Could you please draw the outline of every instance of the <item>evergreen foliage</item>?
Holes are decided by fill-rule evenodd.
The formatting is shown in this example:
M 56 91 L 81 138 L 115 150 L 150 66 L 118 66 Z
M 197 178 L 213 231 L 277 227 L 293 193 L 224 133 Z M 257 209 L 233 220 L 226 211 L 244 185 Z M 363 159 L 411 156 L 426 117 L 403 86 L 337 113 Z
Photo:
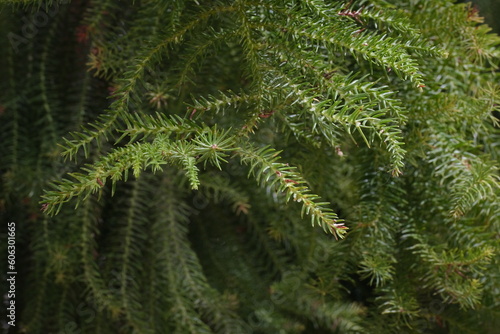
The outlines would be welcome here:
M 500 317 L 500 216 L 498 107 L 500 99 L 497 70 L 500 38 L 489 30 L 473 7 L 447 0 L 331 0 L 245 0 L 175 1 L 1 0 L 0 29 L 2 39 L 0 117 L 0 216 L 3 222 L 16 221 L 18 282 L 16 326 L 5 330 L 10 333 L 495 333 Z

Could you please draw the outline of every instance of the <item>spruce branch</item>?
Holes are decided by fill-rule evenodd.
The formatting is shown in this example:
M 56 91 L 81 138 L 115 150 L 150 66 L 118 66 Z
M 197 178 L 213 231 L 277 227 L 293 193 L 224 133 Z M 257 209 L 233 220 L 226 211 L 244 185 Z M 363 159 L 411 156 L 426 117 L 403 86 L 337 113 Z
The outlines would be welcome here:
M 136 141 L 139 137 L 143 141 L 155 136 L 160 135 L 171 136 L 175 134 L 177 138 L 188 137 L 198 132 L 202 132 L 202 127 L 194 122 L 176 115 L 168 115 L 157 113 L 154 115 L 148 115 L 136 113 L 126 116 L 128 117 L 124 120 L 125 126 L 119 131 L 123 134 L 117 139 L 116 144 L 122 141 L 125 137 L 129 137 L 129 144 Z
M 194 97 L 193 102 L 190 106 L 195 112 L 192 118 L 198 117 L 202 114 L 210 111 L 216 114 L 220 113 L 224 115 L 228 109 L 233 110 L 243 109 L 245 106 L 250 107 L 257 107 L 259 101 L 263 98 L 261 94 L 252 92 L 251 94 L 243 92 L 237 93 L 230 91 L 221 92 L 216 96 L 211 95 L 205 96 Z
M 183 62 L 178 70 L 178 81 L 172 86 L 180 90 L 188 83 L 193 83 L 192 77 L 196 74 L 196 68 L 201 66 L 203 57 L 205 57 L 211 52 L 215 53 L 220 45 L 229 43 L 239 35 L 237 31 L 231 30 L 216 31 L 212 29 L 209 32 L 205 32 L 196 37 L 196 40 L 190 43 L 191 45 L 187 47 L 185 52 L 186 56 L 186 60 Z
M 435 175 L 440 177 L 442 185 L 447 184 L 450 190 L 452 206 L 450 213 L 453 217 L 458 218 L 464 215 L 478 202 L 492 198 L 498 198 L 500 187 L 500 179 L 498 175 L 498 169 L 494 162 L 485 160 L 468 151 L 470 144 L 460 139 L 442 133 L 439 135 L 435 135 L 431 145 L 430 158 L 429 162 L 435 166 Z
M 346 23 L 341 21 L 332 21 L 329 25 L 324 25 L 319 21 L 311 21 L 299 14 L 296 17 L 294 13 L 286 12 L 295 18 L 293 26 L 289 25 L 281 26 L 274 22 L 253 23 L 255 29 L 261 28 L 276 31 L 283 35 L 283 39 L 293 38 L 294 42 L 302 45 L 306 49 L 314 47 L 318 49 L 320 45 L 327 50 L 329 55 L 333 55 L 340 50 L 349 52 L 358 60 L 363 59 L 380 66 L 383 68 L 389 68 L 404 79 L 408 79 L 414 83 L 415 87 L 424 87 L 423 78 L 420 73 L 417 61 L 406 52 L 405 47 L 396 40 L 386 35 L 380 35 L 374 32 L 368 32 L 360 31 L 354 24 L 348 27 Z
M 137 87 L 143 79 L 146 71 L 160 61 L 169 48 L 183 42 L 186 34 L 193 29 L 213 16 L 226 12 L 230 12 L 236 9 L 232 6 L 221 6 L 212 8 L 199 14 L 196 20 L 192 21 L 185 26 L 173 32 L 168 32 L 166 36 L 159 37 L 156 43 L 151 43 L 150 47 L 143 49 L 142 53 L 137 57 L 134 62 L 124 74 L 124 78 L 119 83 L 119 88 L 112 97 L 116 99 L 111 105 L 108 113 L 101 115 L 98 121 L 89 125 L 90 127 L 85 128 L 80 132 L 75 132 L 70 134 L 73 139 L 65 139 L 63 156 L 73 159 L 79 150 L 83 147 L 86 158 L 88 155 L 88 145 L 95 140 L 99 143 L 100 138 L 104 137 L 107 141 L 109 134 L 116 129 L 116 122 L 126 116 L 129 112 L 129 103 L 136 98 L 133 94 Z
M 480 247 L 476 247 L 466 250 L 449 247 L 445 250 L 442 245 L 432 245 L 428 237 L 420 233 L 414 228 L 409 228 L 405 233 L 415 241 L 409 249 L 420 257 L 422 264 L 428 268 L 423 281 L 426 288 L 433 288 L 440 294 L 446 302 L 459 304 L 465 308 L 476 308 L 480 302 L 483 289 L 483 284 L 475 277 L 491 262 L 494 255 L 494 249 L 490 246 Z
M 292 199 L 297 202 L 302 202 L 302 215 L 306 214 L 310 216 L 312 225 L 318 225 L 322 227 L 324 231 L 332 233 L 335 237 L 344 238 L 347 229 L 331 208 L 326 206 L 330 204 L 326 202 L 319 202 L 320 197 L 310 192 L 306 182 L 295 168 L 284 163 L 278 162 L 279 158 L 279 152 L 271 148 L 267 147 L 258 149 L 249 145 L 243 146 L 237 150 L 242 162 L 250 166 L 249 175 L 253 175 L 258 183 L 271 187 L 275 187 L 278 192 L 285 192 L 285 203 Z
M 386 145 L 391 156 L 392 168 L 392 174 L 396 176 L 402 173 L 402 168 L 404 165 L 404 156 L 406 152 L 402 147 L 403 145 L 401 131 L 397 124 L 390 118 L 384 118 L 386 110 L 374 108 L 376 102 L 366 102 L 362 104 L 348 103 L 364 98 L 363 93 L 359 94 L 345 94 L 345 101 L 338 99 L 326 98 L 321 95 L 316 93 L 314 88 L 308 88 L 308 85 L 304 83 L 297 83 L 292 79 L 285 76 L 285 73 L 277 77 L 275 86 L 280 87 L 285 87 L 290 91 L 288 96 L 294 95 L 295 97 L 290 104 L 298 103 L 307 108 L 303 109 L 314 116 L 313 120 L 318 120 L 317 124 L 314 124 L 313 131 L 316 125 L 321 129 L 321 133 L 326 134 L 329 141 L 335 143 L 328 135 L 336 132 L 335 127 L 343 127 L 348 134 L 354 139 L 353 135 L 355 131 L 360 134 L 369 148 L 374 139 L 372 135 L 370 139 L 365 134 L 363 129 L 371 130 L 373 135 L 379 137 L 382 142 Z M 284 84 L 278 82 L 284 80 Z
M 194 169 L 194 164 L 190 161 L 195 159 L 190 156 L 186 156 L 186 150 L 181 146 L 175 147 L 171 144 L 167 143 L 165 139 L 154 144 L 148 143 L 141 144 L 137 143 L 131 144 L 125 147 L 116 149 L 92 165 L 87 165 L 81 169 L 87 174 L 79 173 L 72 173 L 68 174 L 75 180 L 67 179 L 52 184 L 53 190 L 48 191 L 43 197 L 43 208 L 45 212 L 52 215 L 58 213 L 63 203 L 67 202 L 74 197 L 78 197 L 77 206 L 81 200 L 85 200 L 90 194 L 98 192 L 103 187 L 106 182 L 107 178 L 111 178 L 113 190 L 118 180 L 127 180 L 129 169 L 132 169 L 135 177 L 138 177 L 144 168 L 149 167 L 154 171 L 161 170 L 161 166 L 167 163 L 166 158 L 161 154 L 168 148 L 172 149 L 171 157 L 183 160 L 185 165 Z M 196 172 L 191 170 L 191 176 L 195 177 Z M 193 181 L 196 183 L 196 177 Z
M 180 140 L 172 141 L 168 135 L 174 130 L 179 130 L 179 126 L 168 119 L 159 118 L 142 120 L 136 117 L 133 121 L 151 121 L 148 125 L 148 129 L 142 129 L 141 133 L 148 135 L 155 132 L 156 136 L 152 142 L 145 141 L 130 143 L 123 147 L 115 149 L 93 164 L 88 164 L 81 169 L 87 174 L 77 172 L 67 174 L 75 180 L 67 179 L 52 184 L 53 190 L 46 193 L 43 197 L 43 210 L 49 214 L 57 214 L 63 203 L 67 202 L 74 197 L 78 198 L 76 205 L 93 193 L 99 192 L 109 178 L 112 183 L 112 195 L 115 190 L 116 182 L 122 180 L 127 181 L 129 170 L 133 171 L 133 176 L 137 178 L 143 170 L 149 169 L 154 172 L 161 171 L 163 166 L 167 164 L 179 164 L 185 171 L 192 188 L 197 189 L 200 183 L 198 177 L 199 168 L 195 164 L 203 162 L 206 168 L 207 161 L 221 170 L 221 162 L 227 162 L 225 152 L 234 150 L 235 140 L 230 134 L 230 130 L 221 131 L 215 126 L 211 128 L 206 127 L 191 140 Z M 124 135 L 131 134 L 135 137 L 139 134 L 131 129 Z
M 205 128 L 203 132 L 193 139 L 193 143 L 197 145 L 194 150 L 199 155 L 197 159 L 200 162 L 204 162 L 204 167 L 209 162 L 221 170 L 221 162 L 228 163 L 224 158 L 229 156 L 223 152 L 226 152 L 234 150 L 235 138 L 230 135 L 231 130 L 229 129 L 223 133 L 218 130 L 216 125 L 214 128 Z
M 6 50 L 0 56 L 0 142 L 0 216 L 16 223 L 16 242 L 26 251 L 19 253 L 19 263 L 30 265 L 19 285 L 19 301 L 35 296 L 16 317 L 20 331 L 43 333 L 67 331 L 73 322 L 82 333 L 238 333 L 365 332 L 374 334 L 411 331 L 485 333 L 496 331 L 499 270 L 499 148 L 498 119 L 500 90 L 497 86 L 500 37 L 493 35 L 472 6 L 445 0 L 357 0 L 335 1 L 314 0 L 158 1 L 78 1 L 0 0 L 0 32 Z M 35 206 L 46 180 L 60 178 L 43 194 L 42 216 Z M 80 164 L 55 160 L 61 150 L 66 161 L 89 156 Z M 331 242 L 348 234 L 341 217 L 350 221 L 349 239 Z M 86 311 L 95 311 L 94 321 L 86 321 Z M 58 149 L 57 142 L 64 133 L 69 133 Z M 326 234 L 303 221 L 322 226 Z

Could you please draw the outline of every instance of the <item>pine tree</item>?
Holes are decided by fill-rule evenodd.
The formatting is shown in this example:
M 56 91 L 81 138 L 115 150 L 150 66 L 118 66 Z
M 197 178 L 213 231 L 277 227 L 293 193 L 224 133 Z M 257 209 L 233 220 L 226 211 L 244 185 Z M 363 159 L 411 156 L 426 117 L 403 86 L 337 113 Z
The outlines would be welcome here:
M 497 72 L 500 38 L 485 25 L 474 7 L 445 0 L 353 0 L 349 1 L 277 0 L 74 1 L 2 0 L 0 26 L 2 39 L 0 117 L 0 214 L 3 222 L 16 222 L 17 261 L 16 325 L 5 330 L 10 333 L 494 333 L 500 322 L 500 276 L 499 135 L 497 119 L 500 97 Z M 8 290 L 3 270 L 2 291 Z M 2 255 L 2 269 L 7 267 L 6 256 Z M 5 226 L 0 237 L 7 241 Z

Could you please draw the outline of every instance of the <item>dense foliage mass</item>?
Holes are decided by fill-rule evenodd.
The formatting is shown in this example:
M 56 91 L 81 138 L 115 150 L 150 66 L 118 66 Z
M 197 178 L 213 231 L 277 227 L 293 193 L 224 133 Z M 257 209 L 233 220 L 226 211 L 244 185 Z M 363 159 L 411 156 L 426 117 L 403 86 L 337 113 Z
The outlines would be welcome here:
M 304 0 L 282 1 L 273 0 L 71 1 L 3 1 L 1 6 L 0 189 L 0 215 L 2 222 L 16 222 L 18 280 L 16 326 L 5 331 L 14 333 L 494 333 L 500 318 L 499 260 L 500 220 L 498 167 L 500 138 L 496 117 L 500 94 L 497 71 L 500 39 L 485 26 L 473 7 L 444 0 Z

